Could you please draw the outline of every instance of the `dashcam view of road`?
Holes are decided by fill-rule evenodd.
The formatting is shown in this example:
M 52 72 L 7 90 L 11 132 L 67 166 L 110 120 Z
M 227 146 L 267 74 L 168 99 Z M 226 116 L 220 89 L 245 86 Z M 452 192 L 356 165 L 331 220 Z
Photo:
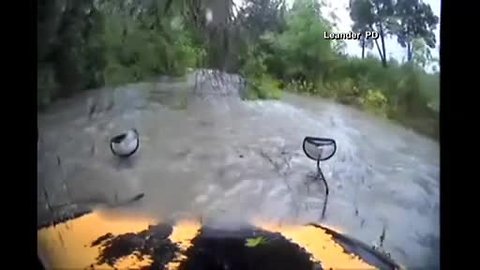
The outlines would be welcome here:
M 420 1 L 355 0 L 345 4 L 353 32 L 380 33 L 378 38 L 348 40 L 324 39 L 324 32 L 337 33 L 340 22 L 329 10 L 329 4 L 312 0 L 222 1 L 51 1 L 38 2 L 38 88 L 37 199 L 38 255 L 45 268 L 134 269 L 439 269 L 440 212 L 439 207 L 439 63 L 432 53 L 439 44 L 437 35 L 439 18 L 428 3 Z M 395 41 L 405 59 L 388 57 Z M 352 45 L 361 51 L 359 55 L 350 55 Z M 127 257 L 146 265 L 127 264 Z M 283 257 L 283 264 L 266 263 Z M 418 31 L 411 30 L 412 17 Z

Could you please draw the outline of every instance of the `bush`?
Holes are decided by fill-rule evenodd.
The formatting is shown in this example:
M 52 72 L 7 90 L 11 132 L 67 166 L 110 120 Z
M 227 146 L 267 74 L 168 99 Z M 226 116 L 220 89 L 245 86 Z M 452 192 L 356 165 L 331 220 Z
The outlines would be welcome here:
M 375 90 L 369 89 L 364 96 L 363 96 L 359 99 L 361 104 L 363 108 L 378 115 L 386 116 L 387 115 L 388 105 L 388 100 L 383 93 L 379 90 Z
M 287 85 L 287 89 L 288 89 L 295 92 L 302 93 L 308 93 L 312 94 L 317 92 L 317 91 L 313 83 L 309 82 L 308 82 L 305 80 L 291 80 Z
M 161 27 L 145 27 L 140 20 L 128 20 L 127 25 L 126 32 L 122 32 L 119 28 L 118 19 L 114 16 L 110 16 L 106 23 L 105 27 L 107 32 L 105 36 L 108 50 L 107 65 L 104 74 L 106 84 L 118 84 L 135 81 L 143 80 L 155 75 L 163 74 L 175 76 L 180 76 L 186 73 L 187 68 L 196 66 L 200 57 L 204 55 L 201 48 L 194 46 L 190 33 L 186 30 L 182 29 L 183 25 L 178 17 L 173 17 L 172 22 L 168 18 L 163 18 L 160 22 Z
M 282 95 L 282 91 L 280 89 L 280 82 L 277 80 L 268 75 L 264 75 L 261 80 L 258 88 L 259 90 L 259 98 L 264 99 L 280 99 Z
M 247 99 L 253 100 L 256 99 L 280 99 L 282 96 L 282 91 L 280 87 L 281 82 L 275 79 L 268 75 L 265 75 L 260 78 L 254 80 L 250 80 L 248 84 L 247 93 Z
M 361 92 L 355 81 L 351 78 L 347 77 L 342 80 L 324 83 L 326 90 L 333 93 L 330 95 L 340 102 L 344 104 L 358 104 Z
M 265 63 L 266 56 L 262 53 L 261 53 L 257 47 L 250 47 L 244 60 L 240 71 L 241 75 L 245 77 L 248 83 L 247 94 L 247 99 L 277 99 L 281 98 L 281 82 L 275 79 L 267 73 L 267 67 Z
M 438 138 L 439 87 L 439 73 L 429 74 L 417 66 L 408 63 L 400 65 L 394 62 L 387 68 L 382 67 L 381 62 L 374 58 L 361 59 L 354 57 L 350 58 L 339 58 L 330 65 L 320 82 L 314 83 L 303 80 L 290 80 L 286 85 L 287 89 L 297 92 L 320 95 L 327 98 L 333 98 L 341 103 L 354 105 L 378 115 L 396 120 L 403 124 L 431 137 Z

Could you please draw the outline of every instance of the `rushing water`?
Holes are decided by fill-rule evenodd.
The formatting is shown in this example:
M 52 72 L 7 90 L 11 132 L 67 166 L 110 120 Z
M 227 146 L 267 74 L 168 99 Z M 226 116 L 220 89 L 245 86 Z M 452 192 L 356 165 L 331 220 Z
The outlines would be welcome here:
M 58 103 L 38 117 L 39 132 L 38 157 L 38 219 L 48 219 L 48 207 L 75 203 L 79 205 L 110 204 L 141 192 L 145 193 L 145 199 L 133 209 L 166 219 L 182 216 L 201 216 L 204 221 L 224 226 L 232 226 L 257 218 L 283 222 L 319 222 L 333 226 L 367 243 L 378 243 L 383 230 L 386 234 L 382 247 L 401 263 L 409 267 L 438 268 L 439 262 L 439 147 L 437 143 L 398 126 L 348 107 L 321 99 L 285 94 L 281 101 L 242 101 L 233 89 L 225 90 L 233 84 L 241 85 L 237 77 L 216 85 L 198 85 L 193 92 L 192 87 L 199 78 L 193 75 L 185 81 L 165 81 L 129 85 L 113 89 L 95 90 Z M 323 197 L 323 186 L 307 183 L 315 171 L 315 162 L 304 156 L 301 145 L 305 136 L 331 137 L 336 140 L 338 149 L 335 156 L 321 165 L 331 188 L 325 220 L 320 220 Z M 141 136 L 140 152 L 127 161 L 119 161 L 111 154 L 108 143 L 110 137 L 123 130 L 136 126 Z

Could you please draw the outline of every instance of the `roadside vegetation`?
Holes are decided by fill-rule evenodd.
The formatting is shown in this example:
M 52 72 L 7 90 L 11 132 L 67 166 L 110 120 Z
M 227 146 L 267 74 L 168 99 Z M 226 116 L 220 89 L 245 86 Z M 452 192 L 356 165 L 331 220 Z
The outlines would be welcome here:
M 435 62 L 429 51 L 435 47 L 434 30 L 438 23 L 429 6 L 418 0 L 351 0 L 350 14 L 354 24 L 352 28 L 355 32 L 376 31 L 381 34 L 377 40 L 361 39 L 358 44 L 362 49 L 362 57 L 346 56 L 343 42 L 323 39 L 323 31 L 334 31 L 335 21 L 327 18 L 321 11 L 322 4 L 314 0 L 297 0 L 288 8 L 283 0 L 246 0 L 242 6 L 236 6 L 233 1 L 157 0 L 131 1 L 97 0 L 38 0 L 38 43 L 37 76 L 38 82 L 37 103 L 40 110 L 55 100 L 84 90 L 145 80 L 163 75 L 180 76 L 185 74 L 188 68 L 213 68 L 241 74 L 248 79 L 249 99 L 281 98 L 282 90 L 322 96 L 369 111 L 382 117 L 390 118 L 433 138 L 438 138 L 439 106 L 439 71 L 427 73 L 425 67 Z M 402 63 L 388 58 L 384 38 L 393 35 L 406 50 L 406 60 Z

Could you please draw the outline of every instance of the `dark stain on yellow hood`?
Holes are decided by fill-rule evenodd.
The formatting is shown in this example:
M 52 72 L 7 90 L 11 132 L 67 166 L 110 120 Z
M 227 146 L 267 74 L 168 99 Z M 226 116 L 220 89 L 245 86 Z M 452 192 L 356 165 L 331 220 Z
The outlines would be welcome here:
M 322 269 L 320 262 L 315 262 L 310 253 L 299 245 L 288 240 L 279 233 L 266 231 L 252 226 L 252 227 L 239 229 L 231 231 L 220 229 L 204 227 L 199 234 L 192 241 L 192 245 L 185 253 L 186 259 L 181 262 L 178 268 L 180 270 L 204 269 L 219 270 L 232 269 L 230 270 L 250 269 L 283 270 L 291 269 L 302 270 Z M 254 246 L 250 246 L 246 245 L 246 239 L 264 238 L 264 243 Z
M 299 270 L 308 269 L 398 269 L 398 265 L 388 258 L 365 245 L 334 230 L 316 224 L 302 225 L 280 225 L 264 222 L 257 222 L 253 225 L 233 230 L 203 226 L 195 220 L 184 220 L 171 225 L 147 217 L 133 216 L 114 216 L 100 212 L 94 212 L 60 224 L 40 229 L 38 233 L 38 247 L 44 263 L 51 269 L 172 269 L 189 270 L 193 269 L 224 270 L 272 269 L 276 270 L 289 269 Z M 264 239 L 252 246 L 246 244 L 249 239 L 260 239 Z
M 101 247 L 99 256 L 96 259 L 98 265 L 106 264 L 113 267 L 123 258 L 133 255 L 137 260 L 142 261 L 147 257 L 151 265 L 147 265 L 151 269 L 162 269 L 171 261 L 175 259 L 176 255 L 179 251 L 179 247 L 168 238 L 171 234 L 173 230 L 172 226 L 165 224 L 159 224 L 157 225 L 150 225 L 147 229 L 137 233 L 128 233 L 115 236 L 110 233 L 100 237 L 91 244 L 92 247 L 98 246 Z

